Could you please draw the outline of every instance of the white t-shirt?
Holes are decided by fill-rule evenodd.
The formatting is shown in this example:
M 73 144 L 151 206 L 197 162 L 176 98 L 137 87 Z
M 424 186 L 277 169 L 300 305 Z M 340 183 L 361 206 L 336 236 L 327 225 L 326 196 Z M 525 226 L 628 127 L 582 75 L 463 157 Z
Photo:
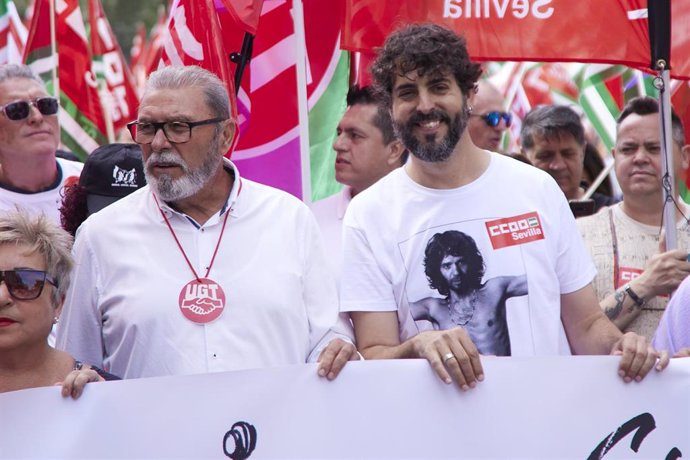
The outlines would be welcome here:
M 576 291 L 590 283 L 595 275 L 595 269 L 585 249 L 569 207 L 560 189 L 549 175 L 535 168 L 493 152 L 489 167 L 478 179 L 460 188 L 447 190 L 425 188 L 410 179 L 404 168 L 395 171 L 355 197 L 348 208 L 344 221 L 343 238 L 344 259 L 341 286 L 341 311 L 398 311 L 400 339 L 404 341 L 421 331 L 439 327 L 435 318 L 414 321 L 425 299 L 435 299 L 436 305 L 445 305 L 458 326 L 468 321 L 467 315 L 452 309 L 451 302 L 443 301 L 448 295 L 431 286 L 425 271 L 425 252 L 434 235 L 469 235 L 479 251 L 485 270 L 480 282 L 487 286 L 498 280 L 526 280 L 526 293 L 505 299 L 504 319 L 509 335 L 510 355 L 569 354 L 570 350 L 561 321 L 560 295 Z M 433 254 L 429 258 L 429 267 L 434 267 Z
M 7 188 L 0 185 L 0 211 L 11 210 L 15 210 L 15 205 L 34 213 L 43 213 L 60 226 L 60 217 L 59 210 L 62 200 L 62 191 L 66 182 L 70 177 L 74 177 L 78 180 L 83 167 L 83 163 L 68 160 L 60 158 L 56 158 L 58 171 L 58 177 L 53 187 L 48 190 L 36 193 L 29 193 Z
M 148 185 L 88 218 L 79 230 L 74 249 L 76 268 L 58 330 L 57 347 L 68 351 L 79 360 L 95 365 L 123 378 L 189 374 L 287 365 L 316 361 L 321 350 L 331 339 L 339 337 L 351 340 L 351 328 L 338 315 L 336 282 L 326 266 L 322 242 L 315 219 L 307 207 L 297 199 L 283 192 L 239 177 L 235 168 L 235 184 L 229 198 L 229 211 L 219 212 L 198 228 L 184 215 L 164 205 L 164 211 L 192 265 L 200 277 L 204 276 L 218 242 L 226 212 L 230 213 L 209 277 L 222 288 L 226 301 L 221 317 L 202 325 L 188 320 L 179 305 L 182 290 L 194 277 L 163 218 Z
M 316 218 L 323 236 L 327 257 L 339 284 L 342 268 L 342 225 L 345 212 L 352 198 L 350 187 L 346 186 L 339 192 L 327 198 L 312 203 L 310 207 Z

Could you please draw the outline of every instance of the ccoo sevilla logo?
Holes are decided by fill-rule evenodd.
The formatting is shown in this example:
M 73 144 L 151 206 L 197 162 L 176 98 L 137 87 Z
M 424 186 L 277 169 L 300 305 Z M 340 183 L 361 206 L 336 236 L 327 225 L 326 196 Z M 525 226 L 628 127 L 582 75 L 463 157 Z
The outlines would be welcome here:
M 202 278 L 198 280 L 193 280 L 184 286 L 181 291 L 178 299 L 181 312 L 190 321 L 201 324 L 208 323 L 218 318 L 223 312 L 226 300 L 223 289 L 214 281 L 206 278 Z
M 532 212 L 521 215 L 489 221 L 485 223 L 493 248 L 498 249 L 544 239 L 544 232 L 537 212 Z

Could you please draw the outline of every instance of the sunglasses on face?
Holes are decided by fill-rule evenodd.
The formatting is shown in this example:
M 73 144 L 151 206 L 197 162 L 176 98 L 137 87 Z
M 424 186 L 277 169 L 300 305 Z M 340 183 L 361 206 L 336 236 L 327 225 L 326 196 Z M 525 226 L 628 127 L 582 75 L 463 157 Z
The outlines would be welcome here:
M 11 102 L 1 107 L 0 106 L 0 111 L 4 112 L 8 119 L 15 121 L 26 119 L 29 116 L 32 105 L 37 108 L 42 115 L 55 115 L 58 111 L 59 106 L 57 98 L 53 97 L 41 97 L 30 100 L 23 100 Z
M 57 282 L 44 271 L 31 269 L 14 269 L 8 270 L 0 271 L 0 282 L 4 282 L 10 295 L 17 300 L 32 300 L 38 298 L 41 294 L 46 281 L 57 288 Z
M 500 123 L 501 119 L 503 119 L 506 127 L 510 127 L 512 122 L 512 115 L 511 113 L 495 111 L 491 111 L 483 115 L 475 115 L 483 119 L 486 124 L 491 127 L 497 127 Z

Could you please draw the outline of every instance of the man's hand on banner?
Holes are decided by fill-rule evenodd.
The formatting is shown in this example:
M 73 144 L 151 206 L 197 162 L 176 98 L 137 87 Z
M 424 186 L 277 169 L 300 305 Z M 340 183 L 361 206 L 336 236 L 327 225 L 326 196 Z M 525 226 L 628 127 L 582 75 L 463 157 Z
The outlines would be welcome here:
M 335 379 L 348 361 L 355 361 L 361 358 L 354 345 L 341 339 L 334 339 L 323 349 L 319 356 L 318 376 L 325 377 L 329 380 Z
M 464 392 L 474 387 L 484 379 L 483 371 L 478 350 L 466 330 L 460 326 L 455 328 L 441 331 L 427 331 L 419 333 L 411 339 L 416 357 L 427 359 L 436 373 L 444 382 L 449 384 L 454 380 Z
M 658 352 L 650 345 L 648 340 L 644 337 L 631 332 L 622 335 L 620 339 L 614 344 L 611 353 L 613 355 L 620 355 L 621 359 L 618 372 L 625 382 L 637 381 L 641 381 L 653 367 L 658 371 L 664 370 L 669 363 L 669 357 L 668 352 L 664 351 Z

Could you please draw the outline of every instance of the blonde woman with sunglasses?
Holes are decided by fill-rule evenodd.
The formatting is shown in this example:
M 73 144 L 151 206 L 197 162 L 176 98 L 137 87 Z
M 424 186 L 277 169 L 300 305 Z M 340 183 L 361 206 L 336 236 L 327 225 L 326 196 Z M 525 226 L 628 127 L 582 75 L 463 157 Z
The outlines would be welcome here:
M 70 279 L 73 264 L 71 253 L 72 237 L 43 215 L 33 216 L 24 211 L 17 210 L 0 214 L 0 392 L 61 384 L 61 396 L 79 398 L 86 383 L 114 379 L 112 375 L 82 363 L 67 353 L 49 347 L 47 339 L 54 324 L 58 321 Z

